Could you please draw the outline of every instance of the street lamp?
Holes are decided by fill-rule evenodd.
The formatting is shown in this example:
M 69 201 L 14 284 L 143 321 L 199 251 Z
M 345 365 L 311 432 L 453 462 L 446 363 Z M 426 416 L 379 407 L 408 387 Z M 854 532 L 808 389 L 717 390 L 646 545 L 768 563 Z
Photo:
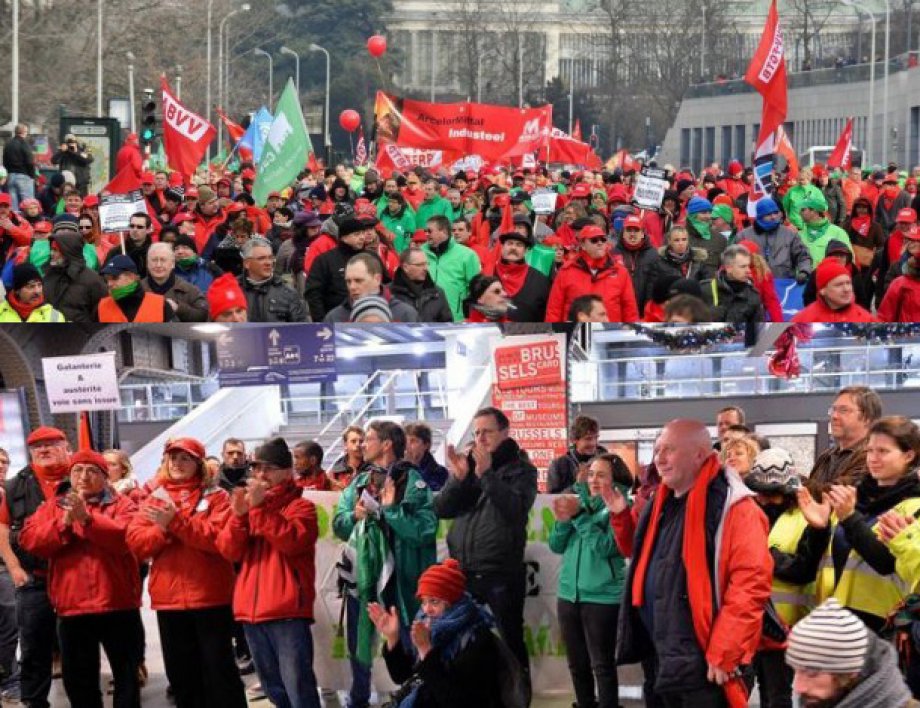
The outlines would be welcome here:
M 253 49 L 253 54 L 267 57 L 269 61 L 269 105 L 268 107 L 270 112 L 272 109 L 273 85 L 273 60 L 272 55 L 260 48 L 257 47 Z
M 285 46 L 282 46 L 279 51 L 283 54 L 290 55 L 295 57 L 295 85 L 299 104 L 300 84 L 300 58 L 298 53 Z
M 477 102 L 482 103 L 482 61 L 485 56 L 490 56 L 492 51 L 478 52 L 477 69 Z
M 181 92 L 182 70 L 182 66 L 177 64 L 176 69 L 176 94 L 177 100 L 181 100 Z
M 869 16 L 871 24 L 870 86 L 869 92 L 867 136 L 866 143 L 866 161 L 869 165 L 873 165 L 872 158 L 873 155 L 872 150 L 874 133 L 875 115 L 875 73 L 876 33 L 876 24 L 874 15 L 863 5 L 854 0 L 841 0 L 842 4 L 853 7 L 857 13 L 862 12 Z
M 129 99 L 129 118 L 130 132 L 136 133 L 135 110 L 134 68 L 135 55 L 130 51 L 128 51 L 125 56 L 128 61 Z
M 207 27 L 206 36 L 207 50 L 206 107 L 205 116 L 207 121 L 210 122 L 211 112 L 212 63 L 212 18 L 213 0 L 208 0 L 207 9 Z M 206 160 L 209 165 L 211 156 L 211 142 L 208 143 L 207 150 L 207 155 Z
M 242 3 L 239 8 L 232 11 L 225 16 L 219 24 L 219 32 L 218 37 L 219 53 L 218 66 L 219 74 L 218 79 L 219 89 L 218 102 L 222 109 L 224 108 L 223 57 L 223 51 L 224 47 L 223 38 L 224 28 L 227 21 L 234 16 L 242 12 L 248 12 L 251 6 L 247 3 Z M 218 146 L 222 145 L 223 120 L 217 122 L 218 132 Z
M 19 8 L 19 0 L 12 0 L 12 52 L 11 69 L 12 73 L 11 90 L 11 121 L 14 127 L 18 124 L 19 120 Z
M 326 77 L 325 96 L 324 119 L 324 144 L 326 155 L 326 159 L 328 164 L 331 153 L 331 143 L 329 129 L 330 91 L 330 54 L 326 49 L 312 42 L 308 47 L 310 51 L 319 51 L 324 53 L 326 58 Z
M 97 0 L 97 98 L 96 115 L 101 117 L 103 114 L 103 27 L 103 0 Z
M 891 25 L 890 27 L 891 14 L 890 1 L 884 0 L 886 9 L 886 26 L 884 79 L 885 81 L 884 89 L 883 106 L 883 132 L 882 161 L 883 165 L 887 165 L 888 161 L 889 131 L 888 133 L 889 119 L 889 89 L 890 51 Z

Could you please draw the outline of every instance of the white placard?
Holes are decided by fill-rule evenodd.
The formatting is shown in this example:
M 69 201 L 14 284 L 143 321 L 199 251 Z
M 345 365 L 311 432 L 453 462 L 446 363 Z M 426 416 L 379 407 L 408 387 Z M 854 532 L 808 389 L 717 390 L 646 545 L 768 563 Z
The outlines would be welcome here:
M 536 192 L 531 195 L 530 198 L 535 214 L 551 214 L 555 211 L 557 199 L 557 193 L 553 191 L 545 191 L 543 192 Z
M 634 202 L 639 208 L 658 210 L 661 206 L 665 192 L 670 185 L 664 177 L 664 171 L 644 168 L 637 179 L 634 195 Z
M 135 190 L 126 194 L 108 195 L 100 197 L 99 212 L 101 229 L 103 233 L 110 233 L 128 230 L 131 216 L 139 212 L 147 213 L 146 204 L 141 190 Z
M 90 355 L 62 357 L 47 357 L 42 359 L 46 392 L 52 414 L 101 410 L 115 410 L 121 407 L 114 351 Z

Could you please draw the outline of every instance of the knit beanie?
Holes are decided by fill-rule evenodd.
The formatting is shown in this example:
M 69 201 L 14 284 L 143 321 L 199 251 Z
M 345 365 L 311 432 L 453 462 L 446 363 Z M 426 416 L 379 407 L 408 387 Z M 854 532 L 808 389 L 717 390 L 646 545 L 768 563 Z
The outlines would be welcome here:
M 442 563 L 431 566 L 421 574 L 418 581 L 417 598 L 432 597 L 454 604 L 462 598 L 466 589 L 466 578 L 460 567 L 459 562 L 452 558 L 448 558 Z
M 689 215 L 693 215 L 704 212 L 711 212 L 713 208 L 712 203 L 701 197 L 693 197 L 689 202 L 687 208 L 687 212 Z
M 226 273 L 213 281 L 207 292 L 210 318 L 214 320 L 221 314 L 230 309 L 240 307 L 248 309 L 246 298 L 239 284 L 232 273 Z
M 752 491 L 768 494 L 772 493 L 793 494 L 802 484 L 790 454 L 782 448 L 770 448 L 759 452 L 750 471 L 744 478 L 745 483 Z
M 863 668 L 868 650 L 869 640 L 868 631 L 864 623 L 832 597 L 827 600 L 793 627 L 789 636 L 786 661 L 791 667 L 825 673 L 840 674 L 859 673 Z
M 253 455 L 253 462 L 261 462 L 271 464 L 283 469 L 291 468 L 293 464 L 292 454 L 285 440 L 281 437 L 276 437 L 267 441 L 256 449 Z
M 816 286 L 819 293 L 832 281 L 841 276 L 851 277 L 850 271 L 842 264 L 837 260 L 833 258 L 825 258 L 818 266 L 816 270 Z
M 717 204 L 712 207 L 712 214 L 713 218 L 720 218 L 727 222 L 730 225 L 734 223 L 734 213 L 730 206 L 722 204 Z
M 28 262 L 24 262 L 14 266 L 13 271 L 13 285 L 12 290 L 17 291 L 22 288 L 30 282 L 37 280 L 41 281 L 43 278 L 35 266 Z
M 392 314 L 389 304 L 385 298 L 379 295 L 368 295 L 360 298 L 353 303 L 351 313 L 351 322 L 360 322 L 363 318 L 372 317 L 378 318 L 384 322 L 392 322 Z
M 799 209 L 810 209 L 822 213 L 826 212 L 828 209 L 828 205 L 826 199 L 823 194 L 816 192 L 800 202 L 799 203 Z
M 216 193 L 209 186 L 204 185 L 198 188 L 198 199 L 199 203 L 204 204 L 216 198 Z
M 91 464 L 99 467 L 102 472 L 107 472 L 107 462 L 105 458 L 101 453 L 91 450 L 82 450 L 71 454 L 69 469 L 71 470 L 77 464 Z
M 780 211 L 779 207 L 773 199 L 768 197 L 763 197 L 756 202 L 756 218 L 762 218 Z
M 192 250 L 197 254 L 198 252 L 196 243 L 193 237 L 187 235 L 183 235 L 179 234 L 176 238 L 174 242 L 174 247 L 182 246 L 186 246 Z

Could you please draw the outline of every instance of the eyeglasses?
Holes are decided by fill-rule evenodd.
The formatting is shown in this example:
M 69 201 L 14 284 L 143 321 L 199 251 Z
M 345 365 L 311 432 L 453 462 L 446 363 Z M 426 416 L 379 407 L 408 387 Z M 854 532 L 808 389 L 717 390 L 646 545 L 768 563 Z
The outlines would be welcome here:
M 843 415 L 848 415 L 857 412 L 857 409 L 847 406 L 836 406 L 832 405 L 827 412 L 828 415 L 832 415 L 836 413 Z
M 148 226 L 141 224 L 130 224 L 129 227 L 130 229 L 139 230 L 146 230 Z
M 593 237 L 585 240 L 590 243 L 596 245 L 608 242 L 606 237 Z
M 91 226 L 86 226 L 82 225 L 78 228 L 82 231 L 90 231 L 94 228 L 90 225 Z

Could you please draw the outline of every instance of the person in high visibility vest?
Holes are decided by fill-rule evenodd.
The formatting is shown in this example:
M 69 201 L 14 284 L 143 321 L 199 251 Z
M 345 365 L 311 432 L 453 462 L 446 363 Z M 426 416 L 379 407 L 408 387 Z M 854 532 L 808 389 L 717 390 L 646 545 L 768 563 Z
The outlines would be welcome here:
M 142 322 L 146 323 L 167 322 L 177 321 L 176 312 L 164 297 L 151 292 L 144 291 L 141 287 L 137 266 L 132 258 L 126 255 L 117 255 L 103 267 L 100 273 L 104 278 L 110 295 L 100 300 L 97 311 L 97 321 L 104 323 Z
M 38 270 L 29 261 L 15 266 L 13 270 L 13 285 L 0 306 L 0 323 L 60 323 L 66 321 L 63 314 L 44 301 L 43 285 L 42 278 Z

